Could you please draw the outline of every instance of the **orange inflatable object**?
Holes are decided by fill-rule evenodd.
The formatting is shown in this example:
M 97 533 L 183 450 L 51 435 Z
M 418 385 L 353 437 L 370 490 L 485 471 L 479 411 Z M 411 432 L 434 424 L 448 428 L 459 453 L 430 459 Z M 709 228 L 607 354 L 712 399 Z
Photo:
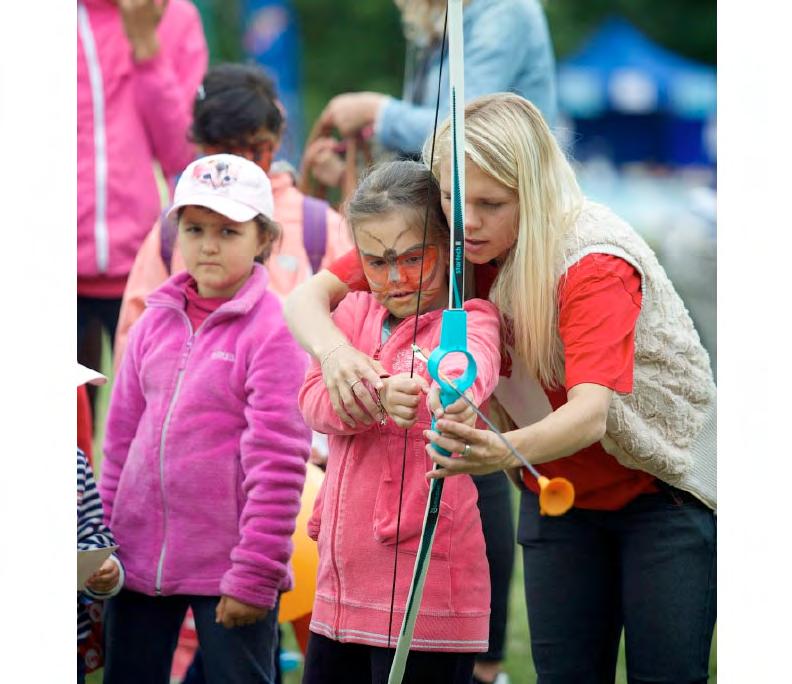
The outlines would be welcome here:
M 291 622 L 312 612 L 318 568 L 318 552 L 316 543 L 307 534 L 307 523 L 312 513 L 314 503 L 324 477 L 323 470 L 308 462 L 306 478 L 301 500 L 301 509 L 297 518 L 295 531 L 292 537 L 294 551 L 291 560 L 294 578 L 294 589 L 283 594 L 281 598 L 278 618 L 280 623 Z
M 562 477 L 556 477 L 551 480 L 541 475 L 537 480 L 540 487 L 540 493 L 539 497 L 540 511 L 541 515 L 560 516 L 567 512 L 572 506 L 574 502 L 574 488 L 570 481 Z

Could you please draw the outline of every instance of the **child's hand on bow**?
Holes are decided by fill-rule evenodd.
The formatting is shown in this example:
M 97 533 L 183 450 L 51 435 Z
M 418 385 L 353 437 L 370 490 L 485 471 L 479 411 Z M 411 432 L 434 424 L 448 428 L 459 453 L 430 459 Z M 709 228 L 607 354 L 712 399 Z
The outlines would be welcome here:
M 427 406 L 431 414 L 438 420 L 442 418 L 459 423 L 475 427 L 477 415 L 471 407 L 460 397 L 444 409 L 440 401 L 439 392 L 439 386 L 434 382 L 429 391 L 427 398 Z M 472 390 L 467 390 L 464 394 L 468 399 L 473 400 L 473 395 Z
M 118 564 L 111 558 L 107 558 L 103 563 L 98 570 L 93 573 L 90 578 L 86 581 L 85 586 L 92 591 L 98 594 L 103 594 L 108 593 L 115 588 L 120 578 L 120 572 Z
M 425 379 L 420 376 L 415 375 L 411 378 L 409 373 L 401 373 L 383 379 L 384 388 L 379 391 L 379 396 L 384 410 L 393 420 L 396 425 L 406 429 L 411 427 L 415 424 L 421 395 L 429 392 L 429 386 Z
M 270 610 L 266 608 L 260 608 L 239 601 L 229 596 L 224 596 L 221 597 L 216 609 L 216 623 L 220 623 L 227 628 L 231 628 L 249 625 L 266 618 Z

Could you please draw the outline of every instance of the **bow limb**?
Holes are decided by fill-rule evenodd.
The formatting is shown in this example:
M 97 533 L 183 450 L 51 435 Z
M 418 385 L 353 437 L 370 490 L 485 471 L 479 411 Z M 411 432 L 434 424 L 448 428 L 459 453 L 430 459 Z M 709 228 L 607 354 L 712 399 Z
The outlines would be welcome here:
M 447 9 L 448 27 L 452 150 L 452 196 L 449 287 L 449 308 L 443 312 L 440 343 L 430 356 L 428 366 L 429 374 L 440 384 L 440 400 L 444 407 L 456 400 L 457 392 L 440 374 L 440 364 L 447 353 L 458 352 L 465 354 L 468 360 L 467 369 L 453 382 L 462 393 L 473 384 L 476 376 L 476 363 L 467 348 L 467 315 L 464 309 L 464 171 L 465 167 L 464 136 L 464 79 L 462 9 L 463 0 L 449 0 Z M 401 628 L 387 684 L 401 684 L 417 618 L 437 527 L 444 480 L 436 479 L 431 481 L 419 546 Z

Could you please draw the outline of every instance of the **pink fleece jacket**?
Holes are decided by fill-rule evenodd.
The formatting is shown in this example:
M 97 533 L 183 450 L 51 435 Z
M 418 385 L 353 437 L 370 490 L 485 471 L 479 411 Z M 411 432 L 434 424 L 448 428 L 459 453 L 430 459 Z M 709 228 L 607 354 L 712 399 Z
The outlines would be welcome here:
M 330 451 L 327 472 L 308 526 L 310 535 L 319 542 L 319 565 L 316 596 L 310 630 L 335 640 L 382 647 L 387 645 L 403 447 L 405 432 L 393 423 L 353 429 L 341 422 L 333 410 L 318 364 L 314 363 L 300 392 L 300 409 L 312 429 L 329 434 Z M 428 651 L 484 652 L 488 644 L 490 586 L 488 568 L 474 482 L 466 475 L 446 479 L 441 502 L 440 515 L 412 648 Z M 421 432 L 430 426 L 430 414 L 422 401 L 417 423 L 408 433 L 405 480 L 400 528 L 392 647 L 399 632 L 421 532 L 428 491 L 425 475 L 432 467 Z M 379 360 L 390 374 L 409 372 L 414 318 L 402 320 L 385 343 L 380 343 L 382 324 L 388 313 L 369 293 L 358 292 L 346 296 L 334 314 L 335 323 L 355 347 Z M 480 299 L 467 302 L 469 349 L 477 361 L 478 375 L 473 390 L 477 404 L 488 398 L 497 383 L 500 363 L 498 314 L 493 305 Z M 417 342 L 423 348 L 433 349 L 439 341 L 442 311 L 433 311 L 419 316 Z M 416 359 L 415 372 L 430 380 L 425 364 Z M 442 367 L 454 376 L 454 365 Z
M 116 535 L 129 589 L 152 595 L 192 594 L 227 595 L 259 607 L 273 607 L 278 593 L 291 587 L 289 561 L 310 444 L 310 432 L 298 412 L 297 395 L 305 374 L 306 357 L 286 328 L 276 296 L 267 290 L 267 273 L 259 264 L 236 296 L 213 312 L 195 332 L 185 312 L 184 285 L 189 277 L 186 272 L 173 276 L 149 298 L 145 313 L 131 331 L 129 345 L 114 384 L 108 416 L 100 488 L 107 520 Z
M 119 297 L 138 248 L 159 213 L 161 203 L 153 164 L 158 161 L 167 178 L 179 172 L 194 158 L 194 147 L 188 140 L 193 98 L 206 70 L 208 54 L 198 10 L 187 0 L 170 0 L 157 30 L 161 51 L 151 59 L 139 63 L 134 60 L 117 4 L 108 0 L 80 0 L 78 4 L 77 85 L 77 161 L 78 293 L 86 296 Z

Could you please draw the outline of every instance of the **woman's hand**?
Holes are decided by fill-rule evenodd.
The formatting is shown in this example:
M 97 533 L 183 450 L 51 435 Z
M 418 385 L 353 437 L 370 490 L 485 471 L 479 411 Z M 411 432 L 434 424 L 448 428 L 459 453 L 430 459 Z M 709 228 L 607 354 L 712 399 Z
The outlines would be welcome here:
M 366 126 L 375 123 L 380 108 L 387 98 L 385 95 L 372 92 L 358 92 L 341 94 L 331 99 L 321 114 L 319 120 L 322 127 L 326 130 L 337 129 L 343 138 L 355 134 Z
M 92 591 L 99 594 L 103 594 L 111 592 L 116 586 L 120 577 L 120 572 L 118 564 L 111 558 L 107 558 L 103 563 L 98 570 L 93 573 L 90 578 L 86 581 L 85 586 Z
M 139 61 L 151 58 L 160 50 L 156 30 L 167 6 L 169 0 L 116 0 L 121 15 L 125 32 L 132 47 L 135 60 Z
M 318 137 L 306 149 L 303 156 L 302 165 L 304 174 L 309 172 L 323 185 L 329 187 L 336 187 L 340 186 L 345 168 L 344 160 L 334 151 L 338 141 L 331 137 Z
M 250 625 L 267 617 L 269 609 L 256 607 L 237 600 L 229 596 L 222 596 L 216 608 L 216 623 L 223 624 L 226 628 L 230 628 Z
M 391 417 L 396 425 L 405 429 L 411 428 L 415 424 L 417 417 L 417 410 L 420 402 L 421 394 L 429 392 L 429 386 L 425 379 L 416 375 L 410 377 L 409 373 L 402 373 L 387 378 L 383 381 L 384 387 L 379 393 L 382 405 L 387 414 Z
M 345 342 L 336 346 L 319 358 L 324 382 L 329 394 L 331 402 L 336 413 L 343 422 L 353 428 L 359 423 L 369 425 L 380 418 L 380 410 L 365 383 L 380 391 L 384 385 L 380 376 L 387 375 L 380 363 Z
M 483 475 L 522 465 L 491 431 L 473 428 L 469 425 L 444 418 L 436 423 L 437 432 L 429 430 L 424 431 L 425 438 L 430 442 L 426 447 L 427 453 L 440 468 L 430 471 L 427 475 L 427 479 L 435 479 L 458 474 Z M 459 456 L 451 458 L 443 456 L 432 447 L 433 443 Z

